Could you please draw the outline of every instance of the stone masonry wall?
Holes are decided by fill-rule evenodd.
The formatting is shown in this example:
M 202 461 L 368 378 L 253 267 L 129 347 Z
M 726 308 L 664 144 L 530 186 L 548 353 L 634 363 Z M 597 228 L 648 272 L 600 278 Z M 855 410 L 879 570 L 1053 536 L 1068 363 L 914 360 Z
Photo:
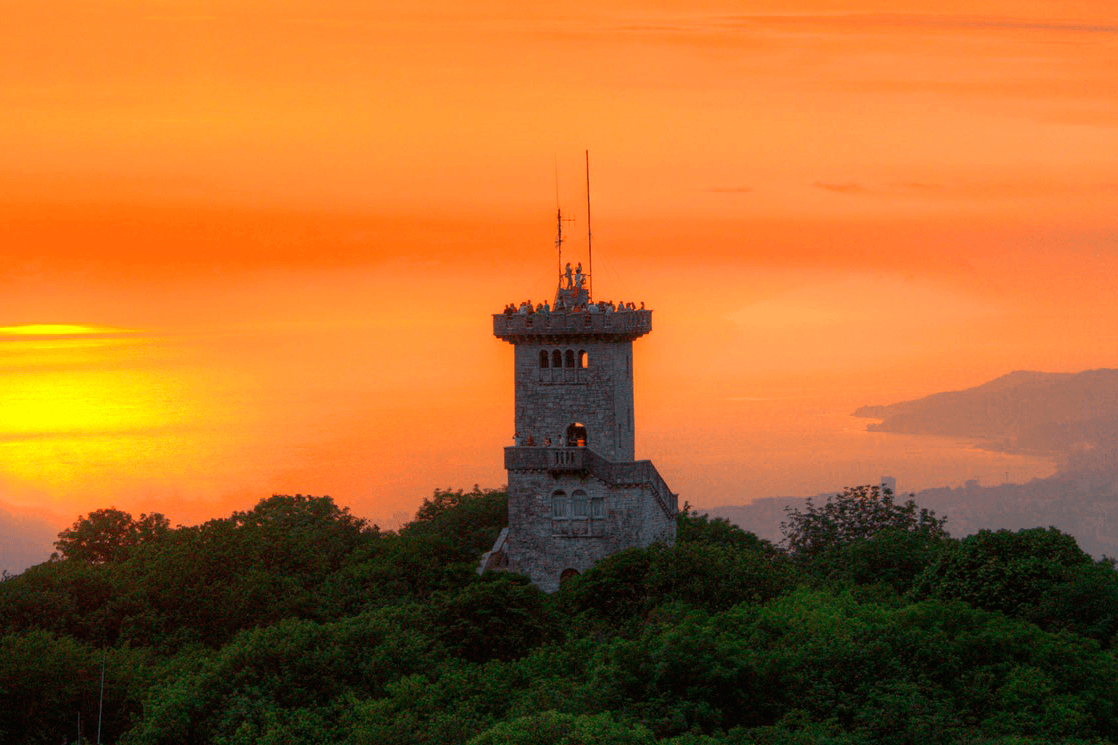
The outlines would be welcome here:
M 508 569 L 526 574 L 544 591 L 553 592 L 559 588 L 560 577 L 567 568 L 583 572 L 608 555 L 632 546 L 646 546 L 656 540 L 674 539 L 674 531 L 669 539 L 664 528 L 665 516 L 646 489 L 640 486 L 611 487 L 596 478 L 571 474 L 552 474 L 546 471 L 509 471 L 509 531 L 506 549 L 509 559 Z M 556 518 L 553 513 L 552 494 L 562 490 L 568 498 L 575 489 L 582 489 L 591 498 L 600 497 L 604 502 L 604 517 L 574 517 Z M 660 519 L 653 515 L 651 510 L 660 511 Z
M 584 425 L 588 432 L 587 445 L 611 461 L 628 461 L 634 459 L 632 349 L 632 342 L 611 340 L 607 342 L 583 340 L 550 340 L 544 343 L 515 344 L 515 427 L 522 437 L 532 436 L 537 444 L 542 444 L 545 438 L 565 437 L 568 426 L 576 422 Z M 540 367 L 540 351 L 548 352 L 549 358 L 556 349 L 565 360 L 567 350 L 572 350 L 577 364 L 580 351 L 586 354 L 587 368 Z

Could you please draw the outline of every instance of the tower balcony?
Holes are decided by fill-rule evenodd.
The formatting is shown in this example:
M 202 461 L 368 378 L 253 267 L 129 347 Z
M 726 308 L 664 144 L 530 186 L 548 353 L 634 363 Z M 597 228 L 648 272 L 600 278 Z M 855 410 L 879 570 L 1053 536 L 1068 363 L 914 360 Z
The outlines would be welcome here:
M 585 311 L 573 312 L 527 313 L 502 313 L 493 315 L 494 336 L 513 344 L 544 342 L 561 339 L 605 339 L 619 341 L 631 341 L 650 332 L 652 311 L 645 309 L 592 313 Z
M 671 492 L 653 464 L 649 460 L 620 462 L 609 461 L 588 447 L 568 447 L 514 446 L 505 448 L 505 466 L 508 471 L 526 470 L 546 471 L 553 474 L 579 472 L 591 475 L 610 486 L 621 486 L 638 485 L 648 487 L 664 514 L 674 519 L 678 511 L 678 495 Z
M 505 448 L 505 470 L 547 470 L 553 472 L 576 472 L 589 470 L 591 453 L 586 447 L 563 447 L 559 448 L 540 446 L 516 446 Z

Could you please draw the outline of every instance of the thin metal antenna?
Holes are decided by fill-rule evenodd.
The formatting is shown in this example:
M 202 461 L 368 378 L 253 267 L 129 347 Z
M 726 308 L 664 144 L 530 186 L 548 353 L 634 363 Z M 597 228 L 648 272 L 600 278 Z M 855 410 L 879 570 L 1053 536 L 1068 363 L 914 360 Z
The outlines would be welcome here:
M 589 281 L 588 300 L 593 299 L 593 283 L 592 250 L 591 218 L 590 207 L 590 182 L 589 159 L 588 148 L 585 152 L 586 160 L 587 207 L 587 223 L 588 245 Z
M 557 152 L 554 156 L 554 167 L 555 189 L 557 216 L 557 235 L 555 244 L 558 256 L 557 275 L 559 278 L 559 285 L 561 286 L 563 274 L 562 255 L 561 244 L 562 246 L 562 239 L 561 224 L 562 222 L 559 195 L 559 185 L 557 159 Z
M 562 224 L 564 221 L 569 222 L 574 222 L 573 218 L 563 218 L 559 204 L 559 185 L 557 165 L 557 158 L 556 156 L 555 171 L 557 231 L 555 241 L 555 247 L 557 252 L 558 266 L 558 286 L 562 287 L 563 280 L 565 276 L 564 266 L 562 260 L 562 245 L 564 241 L 562 230 Z
M 560 207 L 557 207 L 557 232 L 555 240 L 555 245 L 558 256 L 558 273 L 560 284 L 563 276 L 562 253 L 562 249 L 561 247 L 563 242 L 562 231 L 562 219 Z

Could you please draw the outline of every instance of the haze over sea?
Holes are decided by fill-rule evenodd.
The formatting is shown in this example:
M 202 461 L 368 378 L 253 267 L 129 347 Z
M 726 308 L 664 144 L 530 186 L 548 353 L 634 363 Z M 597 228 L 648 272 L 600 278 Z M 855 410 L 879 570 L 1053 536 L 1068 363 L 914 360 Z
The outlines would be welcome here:
M 805 395 L 771 399 L 740 397 L 702 404 L 696 400 L 672 408 L 672 415 L 651 423 L 643 441 L 665 473 L 672 474 L 671 487 L 681 492 L 681 498 L 705 507 L 745 503 L 757 498 L 780 496 L 809 496 L 840 491 L 846 486 L 878 483 L 882 475 L 896 478 L 898 492 L 907 493 L 940 486 L 958 486 L 972 479 L 986 486 L 1049 476 L 1055 472 L 1054 458 L 986 451 L 971 441 L 948 437 L 866 432 L 867 420 L 850 414 L 864 399 L 857 395 Z M 678 437 L 689 444 L 690 453 L 673 449 L 671 443 Z M 678 428 L 663 425 L 678 421 Z

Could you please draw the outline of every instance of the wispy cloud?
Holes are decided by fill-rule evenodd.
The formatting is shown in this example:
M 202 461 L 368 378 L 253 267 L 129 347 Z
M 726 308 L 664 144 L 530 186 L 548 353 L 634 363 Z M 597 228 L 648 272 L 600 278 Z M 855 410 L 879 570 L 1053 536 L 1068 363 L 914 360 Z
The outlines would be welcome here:
M 673 22 L 626 24 L 615 28 L 619 32 L 657 34 L 692 33 L 769 28 L 776 26 L 792 27 L 823 26 L 835 28 L 896 28 L 954 30 L 1033 31 L 1073 34 L 1118 34 L 1118 24 L 1068 20 L 1042 19 L 1025 19 L 1006 17 L 933 14 L 877 13 L 807 13 L 803 14 L 775 13 L 771 14 L 742 14 L 719 16 L 696 16 L 673 19 Z
M 218 16 L 214 15 L 152 15 L 146 17 L 145 20 L 151 21 L 173 23 L 194 23 L 209 22 L 218 20 Z
M 812 188 L 843 195 L 859 195 L 876 198 L 906 198 L 965 199 L 1044 198 L 1059 194 L 1066 195 L 1088 195 L 1100 192 L 1118 191 L 1118 184 L 1103 183 L 1045 182 L 1009 182 L 1005 181 L 965 182 L 946 184 L 919 181 L 867 182 L 849 180 L 845 181 L 817 181 L 811 184 Z
M 39 323 L 0 326 L 0 341 L 25 341 L 37 339 L 82 338 L 113 338 L 125 336 L 133 336 L 140 333 L 136 330 L 101 326 L 92 326 L 80 324 Z
M 940 191 L 944 188 L 941 184 L 905 181 L 893 182 L 885 185 L 891 189 L 902 191 L 917 192 L 925 192 Z
M 47 373 L 118 369 L 135 365 L 140 347 L 155 351 L 166 337 L 144 330 L 72 324 L 20 324 L 0 327 L 0 369 L 5 375 L 21 372 Z M 152 361 L 151 354 L 144 354 L 144 360 Z
M 37 441 L 72 440 L 77 439 L 108 439 L 160 437 L 170 435 L 182 434 L 190 430 L 184 425 L 162 425 L 158 426 L 84 430 L 80 429 L 6 433 L 0 432 L 0 443 L 13 443 Z
M 946 29 L 985 29 L 1015 31 L 1046 31 L 1066 33 L 1118 34 L 1118 25 L 1054 20 L 1027 20 L 1007 18 L 972 16 L 959 16 L 911 14 L 880 14 L 860 17 L 862 24 L 871 25 L 939 28 Z
M 713 193 L 726 194 L 740 194 L 751 193 L 755 191 L 754 187 L 747 186 L 712 186 L 703 188 L 702 191 Z
M 815 188 L 835 193 L 846 194 L 860 194 L 868 192 L 868 188 L 861 184 L 853 181 L 839 183 L 816 181 L 813 185 Z

